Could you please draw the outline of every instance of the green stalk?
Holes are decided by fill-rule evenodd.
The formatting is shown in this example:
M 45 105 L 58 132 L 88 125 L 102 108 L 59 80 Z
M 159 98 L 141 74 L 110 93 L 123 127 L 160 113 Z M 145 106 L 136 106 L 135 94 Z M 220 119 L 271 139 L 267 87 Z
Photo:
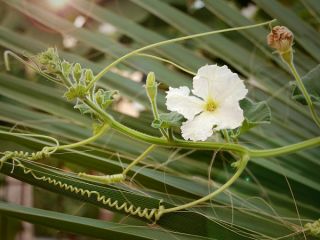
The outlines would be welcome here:
M 263 150 L 258 150 L 250 149 L 244 146 L 237 144 L 230 143 L 210 142 L 195 142 L 180 140 L 178 139 L 173 142 L 170 142 L 165 139 L 152 136 L 149 135 L 130 128 L 124 125 L 117 121 L 111 116 L 105 112 L 93 103 L 87 99 L 83 101 L 87 104 L 87 105 L 104 119 L 111 127 L 120 132 L 130 137 L 152 144 L 168 147 L 177 147 L 202 150 L 211 150 L 232 151 L 237 153 L 241 155 L 241 156 L 247 154 L 251 157 L 274 157 L 286 154 L 293 153 L 305 149 L 318 146 L 320 145 L 320 137 L 316 137 L 308 140 L 278 148 Z
M 274 157 L 278 156 L 292 153 L 309 148 L 316 147 L 320 145 L 320 137 L 316 137 L 314 138 L 297 143 L 277 148 L 262 150 L 254 150 L 248 149 L 250 157 L 259 157 L 263 158 L 268 157 Z
M 230 144 L 231 140 L 229 136 L 228 131 L 225 129 L 223 129 L 222 132 L 225 139 L 228 144 L 229 142 Z
M 224 184 L 215 191 L 199 199 L 176 207 L 165 209 L 164 209 L 158 213 L 163 214 L 177 211 L 192 207 L 204 202 L 208 201 L 228 188 L 238 179 L 246 167 L 250 156 L 246 155 L 239 161 L 241 161 L 237 170 L 235 174 Z
M 134 166 L 141 161 L 146 158 L 148 154 L 156 148 L 156 146 L 157 145 L 153 144 L 151 145 L 140 155 L 132 162 L 128 165 L 122 173 L 125 177 L 127 174 L 132 168 Z
M 175 140 L 173 129 L 171 126 L 168 130 L 169 139 L 167 139 L 171 142 L 174 142 Z
M 101 136 L 102 136 L 105 131 L 110 127 L 108 124 L 104 124 L 96 134 L 86 139 L 75 143 L 63 145 L 59 145 L 61 146 L 57 147 L 57 150 L 60 150 L 74 148 L 82 146 L 90 143 L 93 142 Z M 50 150 L 53 147 L 49 147 Z
M 159 120 L 159 115 L 157 107 L 157 104 L 155 100 L 154 99 L 150 99 L 149 97 L 151 105 L 153 114 L 155 120 Z M 167 139 L 169 139 L 169 137 L 167 133 L 164 129 L 160 128 L 159 129 L 159 130 L 163 136 Z
M 226 32 L 241 30 L 248 29 L 270 24 L 275 21 L 277 20 L 275 19 L 270 21 L 258 24 L 251 25 L 239 27 L 225 29 L 212 31 L 208 32 L 191 35 L 186 36 L 168 40 L 163 41 L 152 44 L 149 45 L 135 50 L 128 53 L 119 58 L 110 64 L 97 74 L 92 82 L 88 85 L 87 89 L 90 89 L 94 84 L 96 82 L 106 73 L 113 67 L 119 63 L 125 60 L 130 57 L 146 50 L 165 45 L 172 43 L 200 37 L 216 34 Z
M 139 53 L 140 54 L 136 54 L 136 56 L 146 57 L 158 60 L 159 61 L 171 64 L 173 66 L 189 74 L 194 76 L 195 75 L 197 74 L 193 72 L 192 71 L 185 68 L 180 65 L 169 60 L 164 58 L 149 54 Z
M 136 139 L 153 144 L 170 147 L 175 147 L 192 148 L 206 150 L 228 150 L 237 152 L 242 154 L 248 152 L 247 148 L 243 146 L 235 144 L 222 143 L 208 142 L 193 142 L 181 140 L 177 140 L 173 142 L 169 142 L 165 139 L 149 135 L 130 128 L 124 125 L 117 121 L 111 116 L 105 112 L 88 99 L 83 100 L 87 105 L 104 119 L 111 127 L 120 132 L 135 139 Z

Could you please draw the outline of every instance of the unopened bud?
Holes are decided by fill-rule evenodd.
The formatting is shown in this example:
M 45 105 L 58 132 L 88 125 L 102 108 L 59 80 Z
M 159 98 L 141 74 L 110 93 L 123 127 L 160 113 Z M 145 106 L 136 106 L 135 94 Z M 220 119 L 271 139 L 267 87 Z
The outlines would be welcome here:
M 156 81 L 155 80 L 155 74 L 152 72 L 150 72 L 147 77 L 146 84 L 145 86 L 147 94 L 150 100 L 150 101 L 154 101 L 157 95 L 157 91 L 158 85 Z
M 80 79 L 82 75 L 82 68 L 80 64 L 78 63 L 76 63 L 73 68 L 73 76 L 75 80 L 75 81 L 79 83 Z
M 69 62 L 65 61 L 64 61 L 61 63 L 62 73 L 65 77 L 68 77 L 71 72 L 71 64 Z
M 51 74 L 53 74 L 61 71 L 60 64 L 60 59 L 57 50 L 54 48 L 48 48 L 46 51 L 41 53 L 37 55 L 37 60 L 43 69 L 47 72 Z
M 267 38 L 267 42 L 270 47 L 276 49 L 276 50 L 280 55 L 284 61 L 288 63 L 292 61 L 292 48 L 294 36 L 293 34 L 287 27 L 283 26 L 275 26 L 268 35 Z
M 85 74 L 85 81 L 86 83 L 90 83 L 94 78 L 94 77 L 93 73 L 91 69 L 86 69 Z
M 294 37 L 293 34 L 287 27 L 283 26 L 275 26 L 268 35 L 267 38 L 268 45 L 273 48 L 282 53 L 286 52 L 290 50 L 292 46 Z

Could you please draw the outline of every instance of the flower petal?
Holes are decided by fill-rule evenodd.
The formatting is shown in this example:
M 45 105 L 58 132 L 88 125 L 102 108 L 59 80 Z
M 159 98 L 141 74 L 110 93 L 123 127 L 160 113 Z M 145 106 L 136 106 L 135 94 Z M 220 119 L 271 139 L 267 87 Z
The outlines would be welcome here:
M 217 125 L 214 130 L 229 129 L 234 129 L 241 126 L 244 119 L 243 111 L 240 107 L 239 103 L 237 102 L 224 102 L 224 104 L 219 106 L 215 112 L 213 112 L 214 115 L 216 119 Z
M 218 102 L 222 102 L 227 99 L 231 98 L 236 101 L 238 101 L 246 96 L 247 90 L 242 80 L 226 66 L 221 67 L 216 65 L 207 65 L 200 68 L 197 74 L 193 79 L 193 93 L 198 96 L 205 100 L 212 99 Z
M 185 140 L 200 141 L 204 141 L 213 134 L 213 126 L 217 124 L 216 120 L 218 119 L 212 113 L 208 112 L 202 112 L 202 113 L 196 116 L 193 120 L 189 120 L 183 123 L 181 128 L 182 132 L 182 135 Z
M 187 140 L 198 141 L 204 141 L 213 134 L 214 129 L 215 130 L 230 129 L 234 129 L 242 125 L 243 119 L 244 121 L 243 111 L 240 107 L 238 103 L 234 103 L 230 104 L 226 104 L 219 107 L 216 111 L 212 112 L 203 112 L 194 118 L 183 123 L 181 129 L 183 138 Z
M 202 111 L 203 111 L 204 102 L 198 98 L 193 96 L 189 96 L 190 92 L 189 88 L 187 87 L 173 88 L 170 87 L 166 97 L 167 101 L 166 102 L 167 109 L 171 111 L 176 111 L 181 114 L 186 118 L 189 119 L 193 119 L 194 116 Z

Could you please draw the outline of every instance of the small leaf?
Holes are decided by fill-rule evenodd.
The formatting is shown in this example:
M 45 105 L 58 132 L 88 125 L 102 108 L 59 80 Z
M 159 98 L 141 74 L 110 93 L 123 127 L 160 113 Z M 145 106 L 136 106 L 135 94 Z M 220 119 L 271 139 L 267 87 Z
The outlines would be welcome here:
M 237 134 L 236 132 L 236 136 L 237 136 L 245 132 L 259 124 L 269 124 L 271 120 L 271 111 L 268 105 L 265 101 L 258 102 L 256 103 L 251 100 L 247 98 L 244 99 L 240 101 L 240 106 L 243 110 L 245 119 L 241 127 L 239 129 Z
M 114 95 L 118 93 L 118 91 L 114 90 L 107 90 L 99 89 L 96 93 L 95 95 L 96 101 L 101 107 L 101 108 L 106 109 L 114 100 Z
M 86 104 L 82 103 L 79 103 L 75 105 L 74 108 L 79 110 L 81 114 L 86 114 L 90 113 L 91 115 L 92 111 Z
M 152 127 L 157 128 L 165 128 L 176 127 L 180 127 L 181 125 L 181 123 L 184 117 L 180 114 L 176 112 L 171 112 L 169 113 L 161 113 L 159 116 L 160 119 L 158 120 L 154 120 L 152 123 Z
M 320 64 L 319 64 L 304 76 L 303 75 L 302 80 L 310 96 L 312 101 L 317 105 L 320 105 Z M 293 83 L 292 92 L 292 98 L 296 101 L 304 105 L 308 105 L 303 95 L 295 82 Z

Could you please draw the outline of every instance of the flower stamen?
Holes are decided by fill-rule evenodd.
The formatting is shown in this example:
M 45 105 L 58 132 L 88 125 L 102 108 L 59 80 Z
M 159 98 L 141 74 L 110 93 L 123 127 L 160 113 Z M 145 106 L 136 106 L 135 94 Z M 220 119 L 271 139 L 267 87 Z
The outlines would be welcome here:
M 208 100 L 205 105 L 205 110 L 211 112 L 215 111 L 217 107 L 217 103 L 216 102 L 212 100 Z

